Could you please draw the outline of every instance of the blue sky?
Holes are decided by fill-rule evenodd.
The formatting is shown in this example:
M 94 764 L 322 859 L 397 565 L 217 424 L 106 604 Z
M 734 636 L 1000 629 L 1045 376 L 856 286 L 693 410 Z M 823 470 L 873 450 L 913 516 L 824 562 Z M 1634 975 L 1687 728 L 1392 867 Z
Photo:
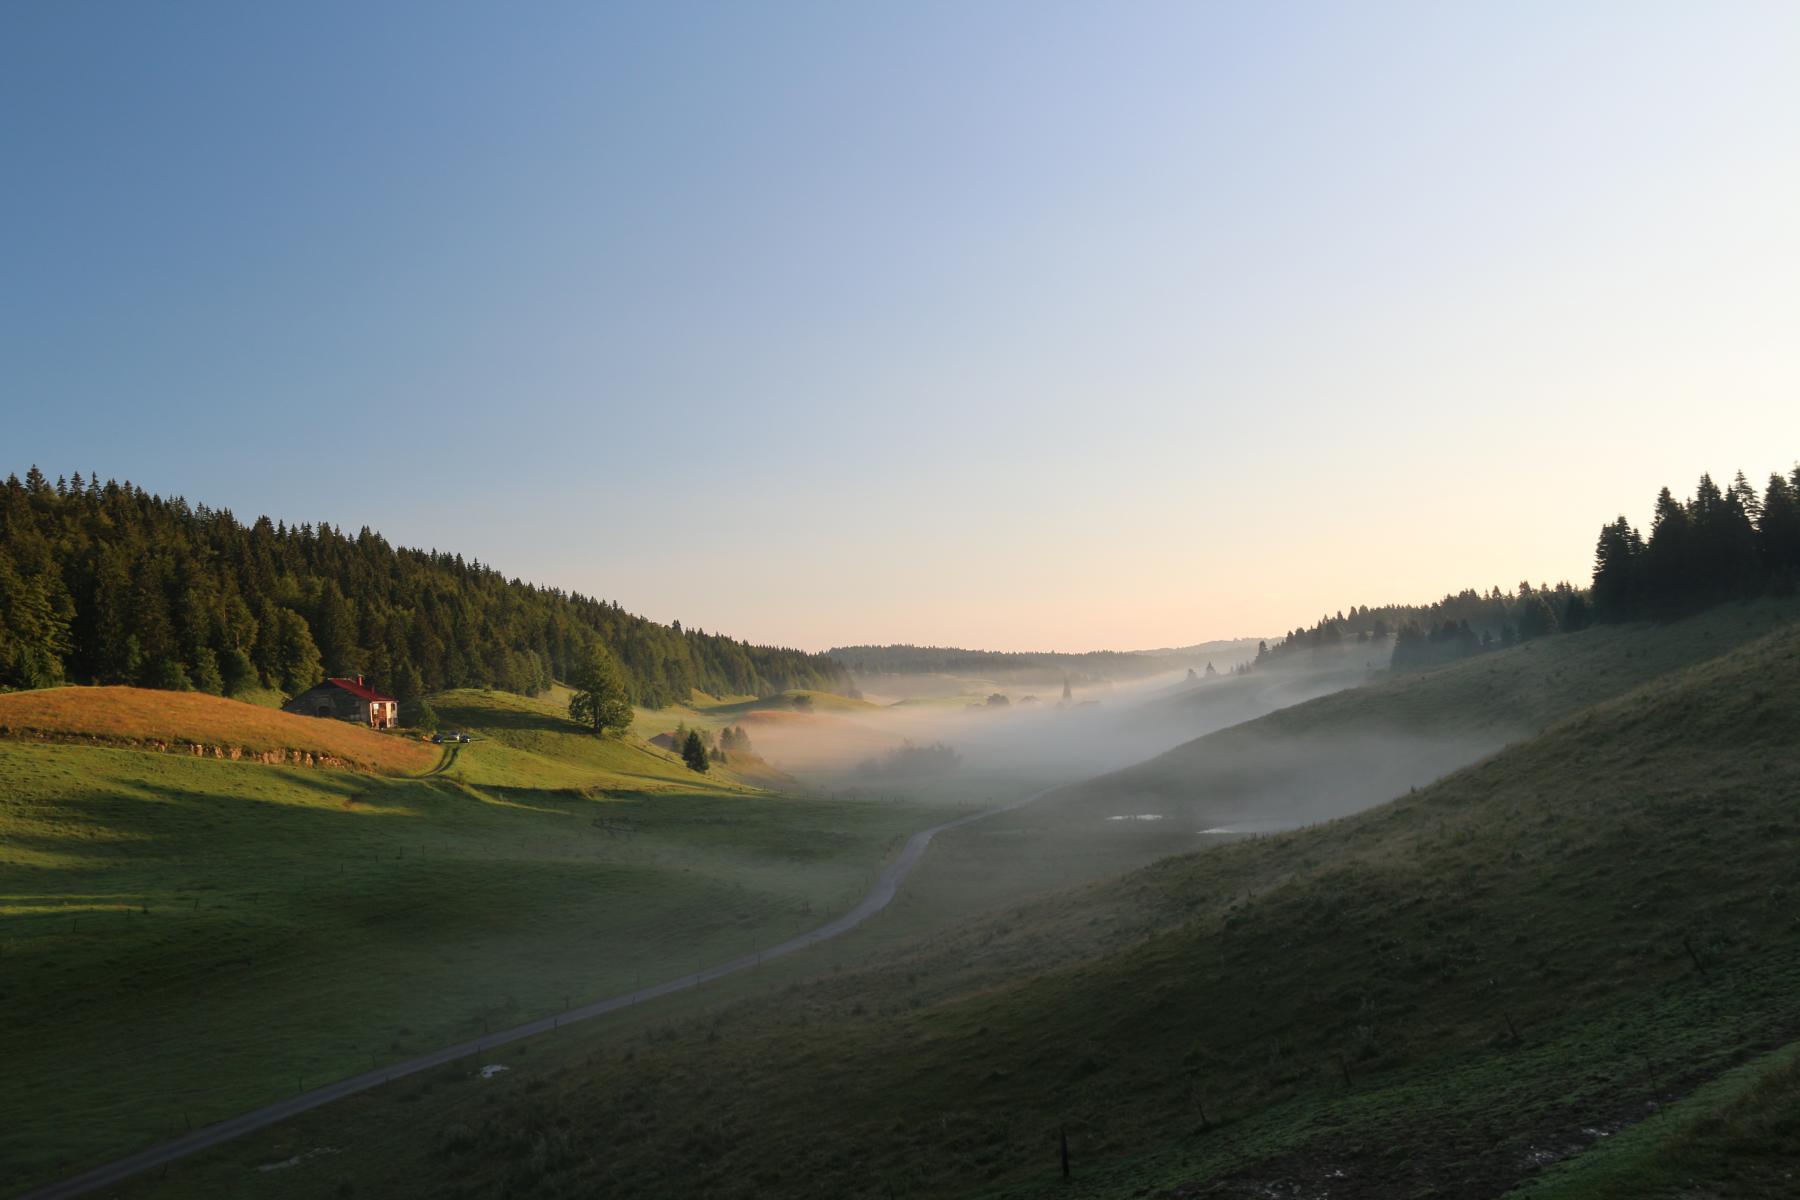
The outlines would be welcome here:
M 1583 575 L 1600 522 L 1700 473 L 1791 468 L 1800 440 L 1800 5 L 1561 5 L 273 5 L 13 3 L 0 12 L 0 387 L 7 469 L 93 470 L 254 515 L 374 526 L 397 542 L 457 549 L 519 575 L 610 597 L 651 616 L 807 647 L 873 639 L 1068 649 L 1164 644 L 1280 630 L 1351 603 L 1425 599 L 1451 588 Z

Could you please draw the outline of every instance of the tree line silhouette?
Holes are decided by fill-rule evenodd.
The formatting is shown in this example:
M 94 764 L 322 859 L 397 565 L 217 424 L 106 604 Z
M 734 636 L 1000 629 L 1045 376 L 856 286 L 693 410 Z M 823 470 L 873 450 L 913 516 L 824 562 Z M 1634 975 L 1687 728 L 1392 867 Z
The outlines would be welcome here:
M 1645 540 L 1623 515 L 1601 529 L 1596 549 L 1592 591 L 1595 619 L 1605 622 L 1673 619 L 1726 600 L 1749 598 L 1765 594 L 1793 595 L 1800 572 L 1800 466 L 1787 478 L 1775 472 L 1760 497 L 1740 470 L 1729 488 L 1720 488 L 1709 475 L 1702 475 L 1693 496 L 1682 503 L 1665 486 L 1655 500 L 1650 536 Z
M 617 603 L 521 582 L 462 555 L 393 547 L 366 527 L 352 537 L 328 524 L 240 523 L 231 512 L 153 495 L 131 484 L 74 476 L 51 483 L 35 468 L 0 485 L 0 688 L 35 688 L 65 683 L 112 683 L 235 694 L 264 688 L 296 693 L 326 676 L 359 674 L 405 701 L 445 688 L 484 685 L 532 695 L 569 675 L 601 645 L 620 663 L 631 700 L 653 708 L 687 698 L 694 689 L 722 695 L 771 694 L 794 688 L 836 689 L 846 684 L 843 669 L 826 655 L 759 646 L 626 613 Z
M 1320 652 L 1352 643 L 1393 642 L 1391 666 L 1399 671 L 1429 666 L 1559 632 L 1574 632 L 1596 623 L 1677 619 L 1726 600 L 1794 595 L 1800 575 L 1800 465 L 1788 477 L 1774 472 L 1760 496 L 1740 470 L 1728 488 L 1719 487 L 1709 474 L 1702 475 L 1691 498 L 1681 502 L 1664 486 L 1655 500 L 1650 537 L 1645 539 L 1623 514 L 1600 529 L 1590 587 L 1520 583 L 1515 591 L 1465 589 L 1429 605 L 1354 606 L 1260 647 L 1254 663 L 1265 666 L 1303 652 Z

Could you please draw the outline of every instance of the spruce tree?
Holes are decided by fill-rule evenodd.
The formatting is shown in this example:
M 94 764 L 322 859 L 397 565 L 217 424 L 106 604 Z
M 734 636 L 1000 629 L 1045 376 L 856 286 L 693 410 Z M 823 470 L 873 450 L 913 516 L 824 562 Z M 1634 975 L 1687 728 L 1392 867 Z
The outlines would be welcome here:
M 292 695 L 305 691 L 319 682 L 324 676 L 320 655 L 307 622 L 296 612 L 286 608 L 279 610 L 277 623 L 278 633 L 276 669 L 278 686 Z
M 227 689 L 217 656 L 209 646 L 201 646 L 195 651 L 192 666 L 189 674 L 192 685 L 196 690 L 213 695 L 223 695 Z
M 689 768 L 702 774 L 708 770 L 709 764 L 707 752 L 698 731 L 690 731 L 682 747 L 682 754 L 684 761 Z
M 1690 544 L 1690 521 L 1688 511 L 1676 501 L 1668 488 L 1664 487 L 1657 498 L 1652 528 L 1645 552 L 1646 576 L 1654 615 L 1666 617 L 1684 612 L 1692 600 L 1692 551 Z
M 351 609 L 336 579 L 327 579 L 322 587 L 311 628 L 326 674 L 346 677 L 357 673 L 360 661 Z
M 1773 584 L 1785 578 L 1790 586 L 1795 576 L 1800 574 L 1800 493 L 1779 474 L 1772 474 L 1763 498 L 1758 532 L 1764 565 Z
M 1595 619 L 1609 623 L 1623 622 L 1635 616 L 1642 601 L 1640 579 L 1643 566 L 1643 548 L 1641 539 L 1622 514 L 1613 523 L 1602 528 L 1596 549 L 1592 586 L 1592 606 Z

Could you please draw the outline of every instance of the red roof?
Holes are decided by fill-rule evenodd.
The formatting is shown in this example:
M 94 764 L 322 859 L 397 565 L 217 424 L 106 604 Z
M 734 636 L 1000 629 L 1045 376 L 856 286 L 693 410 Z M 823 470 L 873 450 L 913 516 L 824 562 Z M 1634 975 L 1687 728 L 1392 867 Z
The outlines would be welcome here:
M 345 690 L 362 700 L 376 702 L 396 702 L 395 698 L 378 692 L 355 679 L 332 677 L 327 682 Z

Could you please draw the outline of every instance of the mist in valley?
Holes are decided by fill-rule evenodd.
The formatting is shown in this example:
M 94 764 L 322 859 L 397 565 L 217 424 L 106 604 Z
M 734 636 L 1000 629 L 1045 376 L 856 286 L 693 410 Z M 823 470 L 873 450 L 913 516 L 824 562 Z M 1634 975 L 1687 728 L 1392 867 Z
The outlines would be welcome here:
M 1296 721 L 1245 723 L 1387 677 L 1391 640 L 1333 646 L 1249 665 L 1229 662 L 1215 675 L 1176 669 L 1122 682 L 1090 681 L 1068 689 L 1041 671 L 1022 682 L 926 673 L 855 678 L 863 703 L 841 711 L 759 710 L 742 719 L 760 754 L 810 788 L 845 797 L 964 795 L 972 807 L 1000 807 L 1034 795 L 1031 806 L 993 818 L 993 829 L 1032 830 L 1040 837 L 1132 843 L 1128 861 L 1202 848 L 1225 837 L 1290 828 L 1358 811 L 1431 781 L 1496 750 L 1519 731 L 1504 729 L 1454 732 L 1407 728 L 1403 722 L 1345 728 L 1326 720 L 1315 729 Z M 996 844 L 994 855 L 1019 852 Z

